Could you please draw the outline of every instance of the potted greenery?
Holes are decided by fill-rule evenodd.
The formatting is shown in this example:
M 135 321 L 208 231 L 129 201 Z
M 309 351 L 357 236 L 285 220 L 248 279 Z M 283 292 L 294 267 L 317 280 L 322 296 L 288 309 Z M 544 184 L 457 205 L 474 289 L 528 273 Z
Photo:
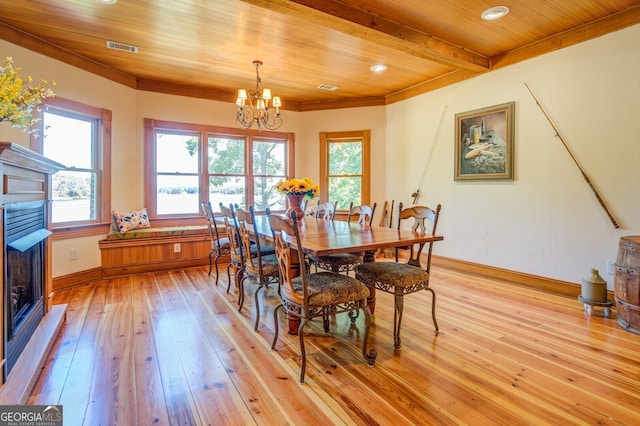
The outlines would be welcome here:
M 35 114 L 44 99 L 55 96 L 51 88 L 47 87 L 49 83 L 43 79 L 39 85 L 32 85 L 33 78 L 29 76 L 25 79 L 20 76 L 20 68 L 14 68 L 12 57 L 6 57 L 4 65 L 0 66 L 0 122 L 9 122 L 14 127 L 23 128 L 26 133 L 34 133 L 37 129 L 32 128 L 41 119 Z M 55 85 L 54 81 L 51 85 Z

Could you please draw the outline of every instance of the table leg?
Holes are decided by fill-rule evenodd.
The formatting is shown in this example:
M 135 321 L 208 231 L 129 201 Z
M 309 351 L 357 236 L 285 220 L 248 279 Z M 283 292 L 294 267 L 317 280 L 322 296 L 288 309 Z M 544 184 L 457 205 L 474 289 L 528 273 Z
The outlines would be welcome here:
M 369 291 L 369 295 L 367 298 L 367 305 L 369 308 L 372 315 L 375 311 L 376 297 L 376 289 L 370 286 Z M 377 250 L 375 251 L 364 251 L 363 262 L 375 262 Z
M 301 321 L 300 317 L 294 315 L 289 312 L 285 310 L 287 319 L 288 329 L 288 334 L 293 335 L 298 335 L 298 331 Z M 300 275 L 300 265 L 298 261 L 299 257 L 297 251 L 291 249 L 291 257 L 290 255 L 291 262 L 292 278 Z

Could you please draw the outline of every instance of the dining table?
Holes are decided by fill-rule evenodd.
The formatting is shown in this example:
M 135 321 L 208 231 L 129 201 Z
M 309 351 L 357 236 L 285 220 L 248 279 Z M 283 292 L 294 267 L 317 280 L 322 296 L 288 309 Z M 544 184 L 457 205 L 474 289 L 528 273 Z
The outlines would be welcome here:
M 408 229 L 401 229 L 385 227 L 368 226 L 336 220 L 327 220 L 311 216 L 304 216 L 299 223 L 301 247 L 297 247 L 296 238 L 289 238 L 290 248 L 294 250 L 301 250 L 307 254 L 317 256 L 345 253 L 361 253 L 364 262 L 374 262 L 376 258 L 376 253 L 380 249 L 410 246 L 414 244 L 427 243 L 444 240 L 443 236 L 426 233 L 421 233 Z M 256 216 L 254 228 L 256 233 L 267 242 L 272 242 L 272 234 L 267 216 Z M 297 334 L 299 318 L 287 315 L 289 334 Z M 367 303 L 372 315 L 375 311 L 376 293 L 375 288 L 369 288 L 370 292 Z M 300 265 L 291 265 L 299 271 Z M 297 255 L 291 259 L 299 259 Z

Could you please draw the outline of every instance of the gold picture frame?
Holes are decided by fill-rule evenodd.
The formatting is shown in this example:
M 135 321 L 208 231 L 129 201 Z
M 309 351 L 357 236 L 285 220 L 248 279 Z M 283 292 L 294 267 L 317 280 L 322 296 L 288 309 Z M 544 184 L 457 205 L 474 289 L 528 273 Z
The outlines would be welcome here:
M 461 113 L 455 114 L 456 129 L 455 152 L 455 180 L 513 180 L 514 136 L 514 123 L 515 101 Z

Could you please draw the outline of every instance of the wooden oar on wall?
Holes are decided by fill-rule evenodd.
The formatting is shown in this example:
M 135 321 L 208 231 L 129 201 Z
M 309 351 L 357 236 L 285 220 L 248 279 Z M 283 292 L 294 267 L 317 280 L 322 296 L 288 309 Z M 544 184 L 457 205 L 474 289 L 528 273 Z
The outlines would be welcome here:
M 595 188 L 590 179 L 576 159 L 563 138 L 560 134 L 553 122 L 527 83 L 525 82 L 524 84 L 540 109 L 551 126 L 559 140 L 561 141 L 564 147 L 577 167 L 599 203 L 609 218 L 615 228 L 619 228 L 618 224 Z

